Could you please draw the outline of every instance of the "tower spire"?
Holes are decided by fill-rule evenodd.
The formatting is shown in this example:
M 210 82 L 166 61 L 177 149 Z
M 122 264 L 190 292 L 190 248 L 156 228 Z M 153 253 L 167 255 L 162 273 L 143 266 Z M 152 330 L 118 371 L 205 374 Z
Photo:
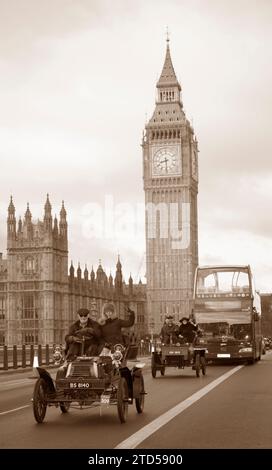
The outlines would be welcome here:
M 157 83 L 157 88 L 168 87 L 177 87 L 181 92 L 181 87 L 177 79 L 173 65 L 170 52 L 170 48 L 169 44 L 170 40 L 169 37 L 169 33 L 167 33 L 166 46 L 166 52 L 165 59 L 162 71 L 159 79 Z

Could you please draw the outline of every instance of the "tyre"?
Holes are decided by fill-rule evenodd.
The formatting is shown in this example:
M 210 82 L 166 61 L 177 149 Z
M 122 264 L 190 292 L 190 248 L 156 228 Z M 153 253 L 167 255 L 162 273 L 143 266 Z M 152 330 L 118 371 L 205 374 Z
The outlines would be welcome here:
M 200 377 L 200 371 L 201 367 L 200 360 L 200 355 L 198 354 L 196 354 L 195 359 L 195 366 L 196 376 L 199 377 Z
M 152 377 L 155 378 L 156 378 L 157 367 L 156 369 L 156 367 L 154 354 L 152 355 L 151 364 L 151 369 Z
M 60 408 L 62 413 L 64 413 L 64 414 L 68 412 L 70 407 L 70 403 L 66 402 L 60 402 Z
M 144 383 L 144 379 L 142 375 L 141 376 L 140 380 L 141 380 L 140 394 L 139 398 L 136 398 L 135 401 L 136 409 L 139 414 L 140 414 L 143 412 L 144 408 L 145 396 Z
M 125 423 L 127 419 L 128 409 L 128 388 L 126 379 L 124 377 L 120 377 L 117 392 L 117 406 L 118 416 L 121 423 Z
M 161 376 L 164 376 L 165 374 L 165 367 L 161 368 L 160 373 L 161 371 Z
M 201 356 L 200 358 L 200 362 L 202 374 L 203 376 L 206 375 L 206 361 L 205 356 Z
M 47 408 L 47 396 L 46 398 L 47 392 L 46 394 L 47 386 L 45 381 L 43 378 L 39 378 L 36 383 L 35 386 L 33 394 L 33 411 L 35 419 L 38 423 L 42 423 L 45 417 L 46 412 Z

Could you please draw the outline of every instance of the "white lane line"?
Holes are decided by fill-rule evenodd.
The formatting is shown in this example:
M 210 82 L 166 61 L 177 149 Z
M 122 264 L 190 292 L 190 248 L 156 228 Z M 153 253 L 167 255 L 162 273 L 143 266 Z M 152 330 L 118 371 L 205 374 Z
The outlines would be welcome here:
M 215 380 L 191 396 L 163 414 L 128 438 L 116 446 L 115 449 L 134 449 L 151 435 L 165 425 L 174 418 L 203 397 L 235 373 L 245 366 L 243 364 L 232 369 Z
M 24 405 L 26 406 L 19 407 L 8 411 L 2 412 L 0 412 L 0 416 L 1 416 L 15 412 L 26 408 L 30 406 L 31 405 Z

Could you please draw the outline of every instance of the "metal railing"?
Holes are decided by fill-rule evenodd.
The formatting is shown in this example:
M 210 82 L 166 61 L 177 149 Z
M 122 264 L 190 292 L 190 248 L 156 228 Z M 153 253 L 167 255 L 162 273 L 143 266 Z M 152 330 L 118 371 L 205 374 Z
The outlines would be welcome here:
M 41 345 L 36 346 L 32 345 L 26 345 L 18 346 L 14 345 L 13 347 L 3 346 L 0 347 L 0 370 L 5 370 L 32 367 L 34 361 L 34 357 L 37 356 L 39 365 L 48 365 L 53 364 L 53 347 L 48 345 L 43 346 Z

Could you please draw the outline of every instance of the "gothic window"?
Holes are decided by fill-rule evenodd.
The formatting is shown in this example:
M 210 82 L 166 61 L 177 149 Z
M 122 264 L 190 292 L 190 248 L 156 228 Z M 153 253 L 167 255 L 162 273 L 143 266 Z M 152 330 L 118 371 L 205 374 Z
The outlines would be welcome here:
M 1 297 L 0 298 L 0 320 L 4 320 L 5 318 L 5 298 Z
M 22 297 L 21 301 L 22 313 L 22 319 L 38 319 L 38 314 L 37 309 L 35 305 L 35 301 L 34 296 L 33 294 L 25 293 Z
M 36 267 L 37 269 L 36 263 L 34 258 L 29 256 L 30 257 L 25 258 L 25 259 L 21 264 L 21 270 L 26 274 L 32 274 L 36 272 Z

